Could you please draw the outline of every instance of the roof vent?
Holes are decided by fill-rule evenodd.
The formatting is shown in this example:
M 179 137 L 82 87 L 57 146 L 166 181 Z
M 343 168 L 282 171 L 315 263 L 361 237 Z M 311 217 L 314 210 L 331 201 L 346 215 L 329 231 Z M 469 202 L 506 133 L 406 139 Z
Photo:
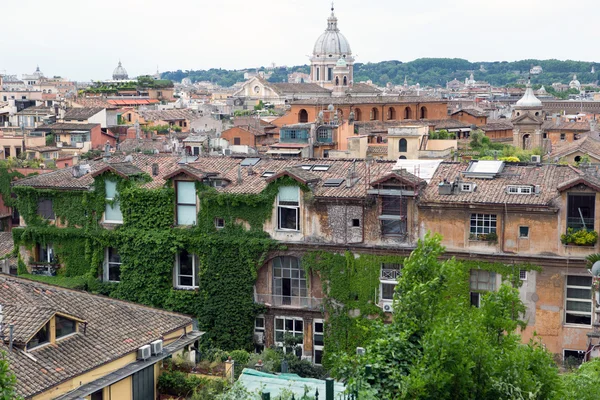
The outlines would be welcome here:
M 133 160 L 133 156 L 131 155 L 127 155 L 124 160 L 124 162 L 132 162 Z
M 152 175 L 154 176 L 158 176 L 159 174 L 159 167 L 158 163 L 153 163 L 152 166 Z

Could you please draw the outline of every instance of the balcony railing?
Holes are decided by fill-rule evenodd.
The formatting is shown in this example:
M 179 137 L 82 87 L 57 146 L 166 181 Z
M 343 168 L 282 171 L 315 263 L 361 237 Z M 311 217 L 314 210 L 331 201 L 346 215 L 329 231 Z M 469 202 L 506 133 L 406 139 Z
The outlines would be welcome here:
M 581 230 L 587 228 L 587 230 L 593 230 L 594 228 L 594 218 L 590 218 L 572 217 L 568 217 L 567 220 L 567 228 L 572 228 L 576 231 Z
M 401 274 L 401 270 L 397 269 L 381 269 L 380 278 L 382 280 L 392 280 L 396 281 L 400 278 Z
M 311 297 L 288 296 L 268 294 L 263 294 L 255 293 L 255 303 L 262 304 L 269 306 L 297 308 L 309 309 L 314 310 L 321 309 L 323 303 L 322 299 Z

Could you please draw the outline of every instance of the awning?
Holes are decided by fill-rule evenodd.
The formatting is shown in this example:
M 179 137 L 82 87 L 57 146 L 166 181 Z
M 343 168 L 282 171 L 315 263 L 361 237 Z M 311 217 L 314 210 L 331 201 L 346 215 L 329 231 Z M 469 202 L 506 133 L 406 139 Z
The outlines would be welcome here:
M 272 149 L 267 151 L 267 154 L 284 154 L 297 155 L 301 153 L 301 150 L 297 149 Z

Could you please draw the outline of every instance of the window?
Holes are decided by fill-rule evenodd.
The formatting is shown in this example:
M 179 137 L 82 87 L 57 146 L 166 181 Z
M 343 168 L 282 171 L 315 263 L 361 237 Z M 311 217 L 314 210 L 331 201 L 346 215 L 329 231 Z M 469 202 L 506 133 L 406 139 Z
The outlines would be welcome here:
M 524 280 L 523 281 L 527 280 L 527 276 L 528 272 L 529 271 L 521 269 L 519 272 L 519 276 L 520 280 Z
M 328 143 L 332 141 L 332 134 L 330 129 L 326 127 L 319 127 L 317 130 L 317 142 L 324 142 Z
M 255 351 L 256 353 L 260 353 L 264 350 L 265 336 L 264 338 L 265 332 L 265 319 L 263 315 L 258 315 L 255 319 L 254 337 Z
M 566 135 L 565 133 L 561 133 L 560 135 L 560 139 L 561 141 L 565 141 L 566 139 Z
M 63 317 L 56 315 L 55 318 L 55 331 L 57 339 L 76 332 L 76 321 L 68 318 Z
M 198 272 L 198 268 L 196 256 L 194 254 L 190 254 L 184 250 L 179 253 L 176 260 L 175 275 L 175 285 L 177 288 L 188 289 L 197 288 L 198 286 L 197 280 Z
M 565 323 L 568 324 L 591 325 L 592 321 L 592 277 L 588 276 L 577 276 L 569 275 L 567 277 L 565 307 Z
M 120 205 L 117 199 L 118 195 L 117 189 L 117 185 L 116 181 L 110 180 L 105 180 L 106 205 L 105 208 L 105 222 L 116 223 L 123 223 L 123 216 L 120 209 Z
M 241 141 L 242 140 L 238 137 L 234 137 L 234 145 L 240 145 Z
M 520 226 L 519 229 L 519 238 L 529 238 L 529 227 L 527 226 Z
M 117 251 L 113 248 L 107 248 L 105 251 L 105 261 L 104 280 L 110 282 L 120 282 L 120 270 L 122 262 L 120 256 Z
M 324 344 L 324 320 L 316 319 L 313 322 L 313 360 L 314 364 L 320 365 L 322 364 L 322 360 Z
M 460 187 L 460 191 L 463 192 L 472 192 L 474 187 L 474 184 L 470 183 L 462 183 Z
M 4 148 L 4 158 L 7 159 L 11 156 L 11 151 L 10 153 L 11 148 L 6 146 Z
M 380 273 L 380 301 L 389 302 L 393 300 L 394 291 L 401 273 L 402 265 L 394 263 L 382 263 Z
M 585 229 L 588 230 L 594 230 L 595 206 L 595 194 L 590 193 L 590 194 L 568 194 L 567 215 L 567 228 L 572 228 L 576 231 Z
M 195 182 L 187 181 L 176 181 L 177 197 L 177 225 L 196 225 L 197 214 L 196 203 L 196 193 Z
M 278 200 L 278 229 L 284 230 L 300 231 L 300 219 L 299 196 L 299 188 L 294 186 L 283 186 L 279 188 Z
M 399 140 L 399 152 L 407 152 L 407 140 L 403 138 Z
M 320 68 L 318 67 L 316 67 L 316 81 L 319 81 L 320 79 Z
M 307 123 L 308 121 L 308 114 L 307 110 L 303 109 L 302 108 L 299 112 L 298 117 L 298 122 L 301 123 Z
M 352 219 L 352 227 L 360 227 L 360 219 Z
M 38 215 L 45 219 L 52 220 L 56 219 L 55 218 L 55 214 L 53 210 L 53 204 L 51 199 L 46 199 L 42 198 L 38 200 Z
M 563 360 L 565 365 L 569 367 L 582 364 L 585 359 L 585 354 L 586 352 L 582 350 L 565 350 L 567 349 L 563 350 Z
M 470 272 L 470 298 L 472 306 L 479 307 L 481 301 L 481 297 L 484 292 L 490 291 L 494 291 L 495 289 L 496 274 L 494 272 L 483 270 L 472 269 Z
M 333 68 L 329 67 L 328 69 L 327 67 L 327 74 L 328 72 L 327 79 L 328 81 L 332 81 L 333 79 Z
M 529 194 L 533 193 L 533 187 L 531 186 L 522 186 L 510 185 L 508 186 L 507 187 L 507 192 L 511 194 Z
M 299 357 L 303 354 L 303 322 L 302 318 L 292 317 L 275 317 L 275 342 L 278 347 L 283 347 L 284 353 L 293 352 Z M 284 343 L 285 337 L 290 335 L 300 340 L 295 349 L 288 346 L 284 348 Z
M 91 394 L 90 400 L 103 400 L 103 389 L 101 389 Z
M 225 223 L 223 218 L 215 218 L 214 222 L 215 226 L 217 229 L 221 229 L 225 227 Z
M 486 214 L 471 214 L 470 225 L 470 233 L 472 238 L 478 238 L 482 235 L 486 235 L 492 233 L 496 233 L 496 226 L 497 222 L 496 215 Z
M 31 349 L 39 346 L 49 342 L 50 334 L 49 336 L 50 327 L 50 323 L 48 322 L 41 328 L 27 344 L 27 349 Z
M 274 258 L 272 262 L 273 270 L 273 300 L 276 305 L 286 305 L 299 307 L 308 306 L 308 299 L 307 282 L 305 270 L 300 265 L 300 260 L 295 257 L 284 256 Z
M 54 254 L 53 247 L 52 243 L 48 243 L 44 244 L 40 244 L 38 247 L 38 260 L 39 262 L 48 263 L 52 263 L 56 262 L 56 260 Z
M 381 229 L 383 235 L 405 235 L 407 232 L 407 202 L 400 197 L 394 196 L 381 196 L 382 210 L 379 218 L 381 221 Z

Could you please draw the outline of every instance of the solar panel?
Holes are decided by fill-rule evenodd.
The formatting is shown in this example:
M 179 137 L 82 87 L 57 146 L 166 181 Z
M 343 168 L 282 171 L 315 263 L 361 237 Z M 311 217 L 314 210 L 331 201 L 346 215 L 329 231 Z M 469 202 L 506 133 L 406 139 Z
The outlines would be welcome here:
M 326 180 L 325 181 L 323 185 L 325 187 L 339 187 L 344 181 L 344 179 L 338 178 L 330 178 Z
M 241 163 L 240 165 L 244 167 L 245 166 L 253 166 L 257 164 L 260 160 L 260 158 L 245 158 Z
M 330 167 L 330 165 L 314 165 L 312 170 L 315 171 L 328 171 L 328 170 Z

